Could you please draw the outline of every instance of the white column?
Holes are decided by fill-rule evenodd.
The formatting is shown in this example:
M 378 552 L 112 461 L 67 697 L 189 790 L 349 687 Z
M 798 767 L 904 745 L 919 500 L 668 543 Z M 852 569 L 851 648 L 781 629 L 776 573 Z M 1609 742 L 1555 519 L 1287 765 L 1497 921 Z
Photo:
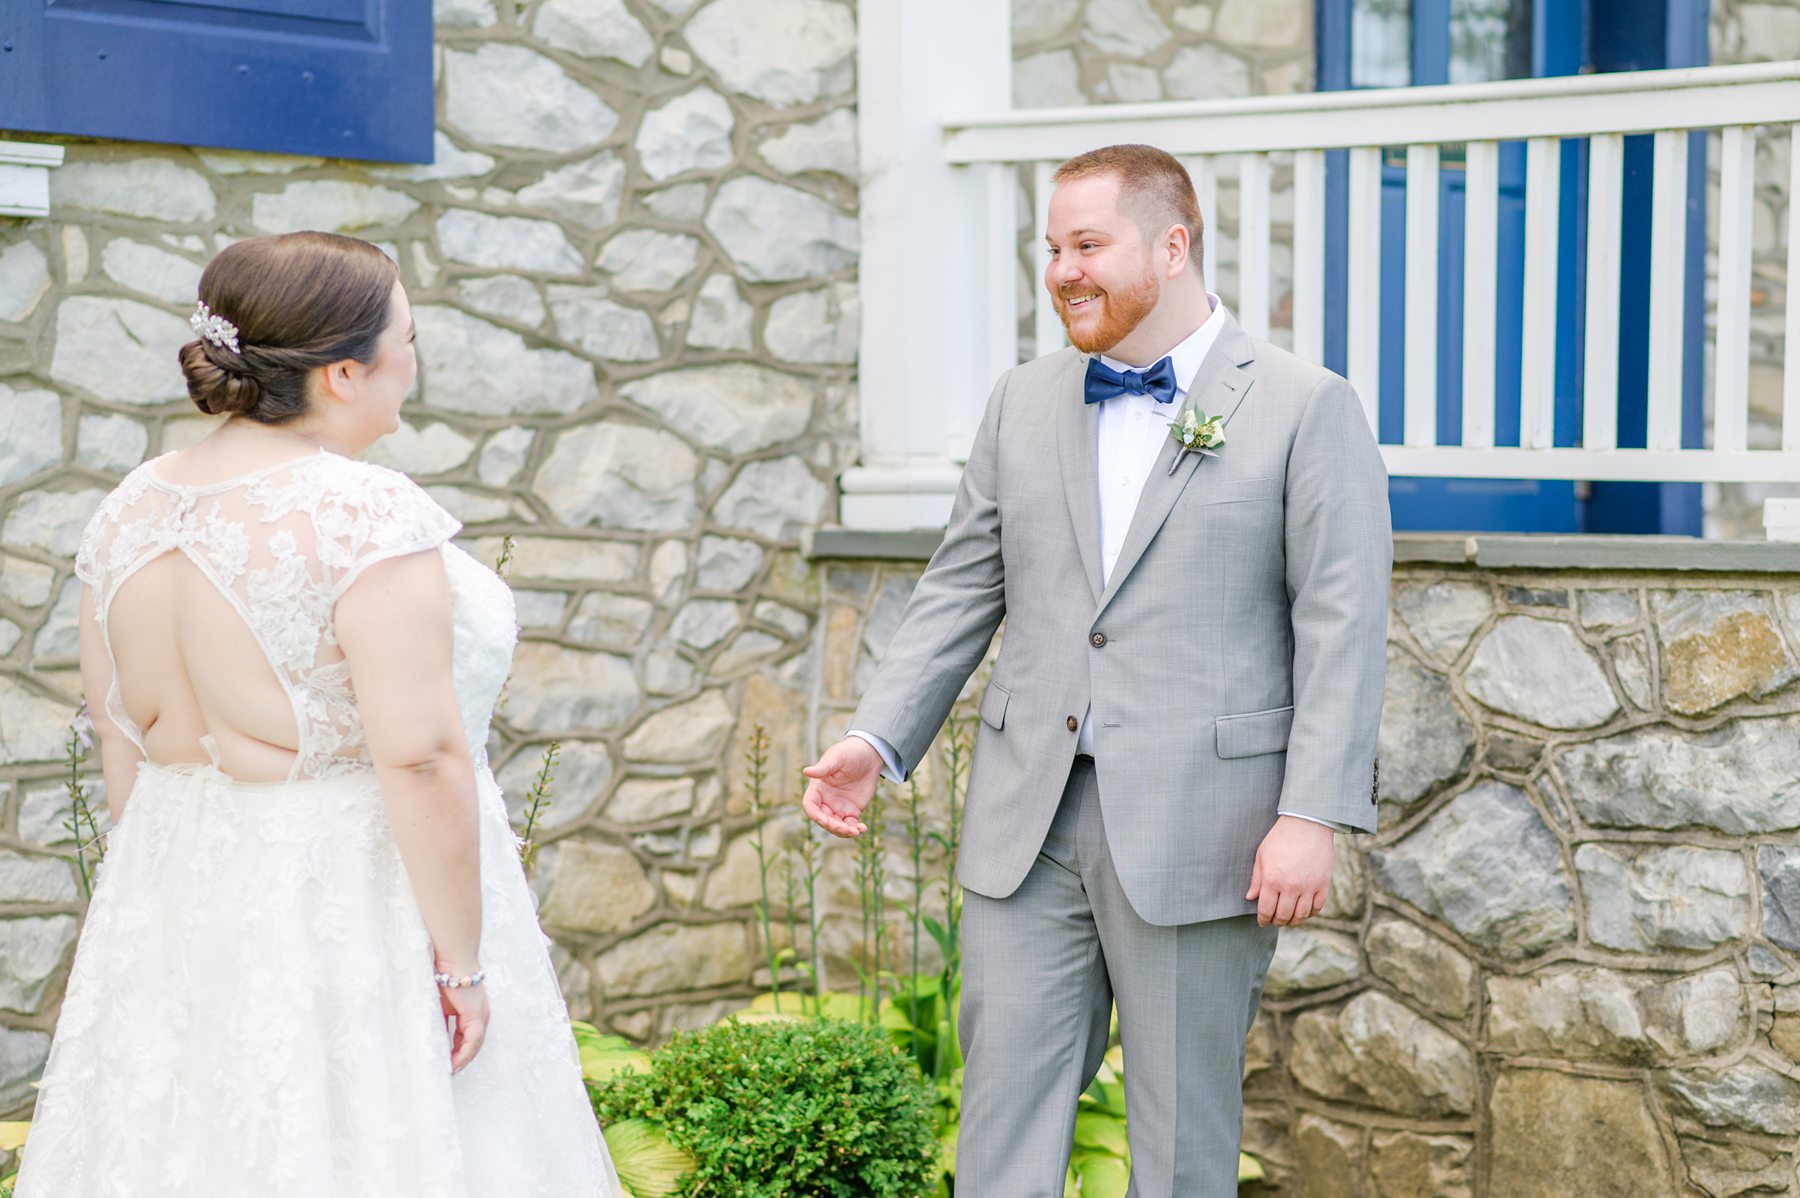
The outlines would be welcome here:
M 946 521 L 959 472 L 951 453 L 971 432 L 993 382 L 990 286 L 948 284 L 942 263 L 959 264 L 983 273 L 1013 259 L 990 253 L 987 178 L 981 170 L 949 167 L 943 153 L 943 123 L 949 116 L 1006 112 L 1011 98 L 1010 6 L 942 0 L 858 0 L 858 96 L 861 251 L 859 273 L 862 313 L 859 365 L 861 463 L 841 477 L 840 520 L 849 527 L 887 530 L 941 527 Z

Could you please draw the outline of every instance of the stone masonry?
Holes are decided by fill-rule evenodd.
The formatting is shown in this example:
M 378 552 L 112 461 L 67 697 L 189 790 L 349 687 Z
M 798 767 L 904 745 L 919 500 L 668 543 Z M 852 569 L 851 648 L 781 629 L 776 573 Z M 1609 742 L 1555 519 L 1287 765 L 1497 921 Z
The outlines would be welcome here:
M 422 380 L 406 426 L 372 455 L 415 475 L 466 525 L 464 544 L 491 562 L 509 533 L 524 639 L 491 750 L 509 793 L 522 796 L 550 739 L 563 745 L 536 878 L 573 1012 L 645 1041 L 714 1017 L 754 991 L 751 903 L 760 892 L 746 831 L 742 757 L 754 724 L 771 730 L 773 774 L 788 791 L 804 758 L 842 729 L 818 723 L 815 695 L 843 643 L 819 622 L 821 576 L 797 554 L 800 534 L 830 514 L 835 476 L 858 456 L 853 368 L 858 327 L 853 4 L 838 0 L 438 0 L 437 161 L 409 168 L 238 152 L 69 140 L 47 220 L 0 222 L 0 938 L 0 1113 L 22 1107 L 49 1040 L 81 911 L 58 765 L 78 695 L 72 555 L 81 527 L 106 488 L 142 460 L 196 441 L 210 426 L 187 404 L 174 360 L 204 261 L 235 237 L 314 226 L 375 239 L 399 261 L 418 322 Z M 1307 87 L 1305 5 L 1077 4 L 1020 2 L 1015 18 L 1020 104 L 1062 102 L 1044 81 L 1065 68 L 1093 100 Z M 871 595 L 871 644 L 897 615 L 896 596 Z M 835 858 L 828 876 L 839 911 L 848 903 L 848 867 Z
M 509 534 L 524 639 L 490 752 L 516 803 L 551 739 L 563 746 L 534 880 L 573 1014 L 646 1042 L 737 1008 L 759 985 L 756 872 L 744 761 L 754 726 L 769 730 L 773 842 L 792 840 L 797 771 L 842 725 L 896 624 L 920 563 L 813 562 L 801 543 L 833 510 L 835 477 L 857 458 L 855 6 L 847 0 L 437 0 L 437 162 L 419 168 L 71 139 L 46 221 L 0 220 L 0 1117 L 27 1117 L 84 908 L 64 821 L 63 749 L 76 702 L 74 544 L 101 494 L 135 464 L 204 435 L 173 363 L 202 265 L 232 238 L 308 226 L 375 239 L 398 260 L 418 318 L 422 381 L 406 425 L 374 455 L 417 476 L 466 526 L 463 544 L 491 563 Z M 1288 1191 L 1361 1195 L 1793 1192 L 1792 1142 L 1800 1115 L 1800 798 L 1793 791 L 1800 583 L 1766 576 L 1511 575 L 1414 566 L 1396 579 L 1382 835 L 1346 842 L 1331 912 L 1286 940 L 1252 1044 L 1248 1143 Z M 1015 0 L 1016 102 L 1027 105 L 1295 91 L 1311 87 L 1311 5 L 1295 0 Z M 832 845 L 822 881 L 828 980 L 855 987 L 844 958 L 860 949 L 849 851 Z M 1715 8 L 1716 57 L 1776 43 L 1788 6 L 1722 0 Z M 1234 194 L 1220 192 L 1218 268 L 1229 282 Z M 931 818 L 943 818 L 941 761 L 923 772 Z M 910 891 L 900 847 L 893 849 L 889 895 Z
M 1321 917 L 1282 936 L 1249 1047 L 1245 1146 L 1270 1168 L 1269 1192 L 1323 1198 L 1716 1198 L 1800 1192 L 1795 1146 L 1800 1133 L 1800 686 L 1800 576 L 1507 570 L 1400 564 L 1392 590 L 1388 681 L 1381 741 L 1381 832 L 1340 838 L 1332 898 Z M 841 727 L 892 630 L 920 565 L 824 563 L 821 620 L 828 632 L 817 701 L 822 735 Z
M 490 752 L 516 803 L 552 738 L 563 746 L 536 876 L 573 1012 L 647 1041 L 715 1015 L 754 991 L 740 758 L 753 722 L 776 730 L 783 801 L 807 748 L 818 590 L 796 544 L 833 509 L 835 476 L 856 458 L 856 262 L 855 7 L 845 0 L 438 0 L 436 162 L 399 167 L 227 151 L 70 140 L 46 220 L 0 223 L 0 1114 L 28 1113 L 83 907 L 66 831 L 62 757 L 78 694 L 72 554 L 87 516 L 123 472 L 208 431 L 186 398 L 175 360 L 205 260 L 236 237 L 312 226 L 376 240 L 397 259 L 416 314 L 422 377 L 405 426 L 371 454 L 414 475 L 465 524 L 464 545 L 493 563 L 510 533 L 523 642 Z

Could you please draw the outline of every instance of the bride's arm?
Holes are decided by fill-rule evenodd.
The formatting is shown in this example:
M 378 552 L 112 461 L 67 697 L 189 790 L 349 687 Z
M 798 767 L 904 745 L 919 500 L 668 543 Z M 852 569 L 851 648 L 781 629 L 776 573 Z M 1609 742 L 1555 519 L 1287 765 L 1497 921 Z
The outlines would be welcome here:
M 80 670 L 84 698 L 98 741 L 109 816 L 115 826 L 120 822 L 143 754 L 107 714 L 107 699 L 113 680 L 113 671 L 98 624 L 92 587 L 83 586 L 78 619 Z
M 382 561 L 366 570 L 336 603 L 335 630 L 349 665 L 366 736 L 394 835 L 443 971 L 470 974 L 478 967 L 481 908 L 475 775 L 453 685 L 453 635 L 450 592 L 440 553 L 435 549 Z

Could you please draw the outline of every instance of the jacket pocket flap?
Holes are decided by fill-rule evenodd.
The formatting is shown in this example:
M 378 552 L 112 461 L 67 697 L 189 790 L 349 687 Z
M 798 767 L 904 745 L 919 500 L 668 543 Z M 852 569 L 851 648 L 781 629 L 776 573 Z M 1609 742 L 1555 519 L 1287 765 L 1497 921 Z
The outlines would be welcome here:
M 1283 491 L 1283 479 L 1275 476 L 1247 479 L 1208 481 L 1205 486 L 1195 489 L 1196 502 L 1201 505 L 1273 500 L 1281 499 Z
M 990 683 L 979 706 L 979 716 L 982 721 L 998 731 L 1003 728 L 1006 712 L 1010 699 L 1010 692 L 998 685 Z
M 1217 717 L 1217 754 L 1222 758 L 1238 758 L 1287 751 L 1294 715 L 1294 707 L 1288 706 L 1262 711 Z

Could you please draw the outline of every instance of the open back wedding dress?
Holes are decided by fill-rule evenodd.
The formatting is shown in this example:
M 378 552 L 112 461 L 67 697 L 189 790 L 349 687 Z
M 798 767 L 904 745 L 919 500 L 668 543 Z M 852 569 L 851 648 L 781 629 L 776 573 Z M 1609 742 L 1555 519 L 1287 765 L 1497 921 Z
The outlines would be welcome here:
M 92 591 L 109 662 L 119 661 L 107 617 L 133 600 L 132 577 L 166 555 L 179 552 L 223 597 L 267 660 L 243 659 L 242 670 L 273 671 L 291 703 L 298 748 L 286 781 L 247 783 L 224 774 L 210 736 L 211 765 L 144 763 L 109 844 L 76 956 L 19 1178 L 17 1198 L 490 1198 L 612 1198 L 620 1191 L 583 1088 L 568 1018 L 485 749 L 489 719 L 509 671 L 516 632 L 512 593 L 491 571 L 448 542 L 459 525 L 404 475 L 323 451 L 209 486 L 175 485 L 158 474 L 159 459 L 137 468 L 103 504 L 84 536 L 76 571 Z M 453 1078 L 428 936 L 390 829 L 363 734 L 352 679 L 332 628 L 335 603 L 374 562 L 430 549 L 441 552 L 453 599 L 457 701 L 477 763 L 483 914 L 481 953 L 492 1008 L 487 1040 L 475 1061 Z M 116 671 L 105 711 L 142 750 L 145 738 L 126 712 Z

